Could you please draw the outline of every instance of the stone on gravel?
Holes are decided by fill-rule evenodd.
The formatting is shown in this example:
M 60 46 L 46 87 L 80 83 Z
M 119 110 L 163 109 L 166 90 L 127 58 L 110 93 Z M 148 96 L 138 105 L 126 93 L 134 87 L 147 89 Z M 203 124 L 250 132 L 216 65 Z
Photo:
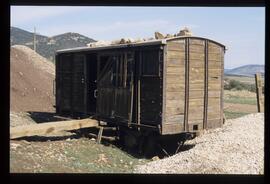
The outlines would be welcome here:
M 159 160 L 159 157 L 158 156 L 154 156 L 152 159 L 153 161 L 158 160 Z
M 16 149 L 19 145 L 20 147 L 20 144 L 12 143 L 11 142 L 10 147 L 12 149 Z

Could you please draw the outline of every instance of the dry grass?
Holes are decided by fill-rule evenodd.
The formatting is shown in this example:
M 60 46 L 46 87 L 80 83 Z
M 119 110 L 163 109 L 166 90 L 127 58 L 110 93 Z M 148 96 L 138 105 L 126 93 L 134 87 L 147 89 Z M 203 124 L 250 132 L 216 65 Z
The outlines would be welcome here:
M 251 92 L 246 90 L 240 91 L 224 90 L 224 108 L 225 106 L 224 112 L 227 119 L 232 119 L 236 118 L 252 113 L 257 113 L 257 104 L 256 93 Z
M 234 96 L 235 97 L 239 97 L 252 98 L 256 98 L 256 93 L 245 90 L 240 91 L 224 90 L 224 99 Z

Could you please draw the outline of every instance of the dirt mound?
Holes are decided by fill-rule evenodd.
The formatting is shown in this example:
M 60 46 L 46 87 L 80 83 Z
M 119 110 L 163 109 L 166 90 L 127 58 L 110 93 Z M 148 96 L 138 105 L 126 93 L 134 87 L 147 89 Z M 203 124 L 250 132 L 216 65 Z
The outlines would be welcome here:
M 10 58 L 10 110 L 15 112 L 30 111 L 35 111 L 50 112 L 54 111 L 53 104 L 54 106 L 53 83 L 55 73 L 54 70 L 54 65 L 31 49 L 25 46 L 17 45 L 11 47 Z

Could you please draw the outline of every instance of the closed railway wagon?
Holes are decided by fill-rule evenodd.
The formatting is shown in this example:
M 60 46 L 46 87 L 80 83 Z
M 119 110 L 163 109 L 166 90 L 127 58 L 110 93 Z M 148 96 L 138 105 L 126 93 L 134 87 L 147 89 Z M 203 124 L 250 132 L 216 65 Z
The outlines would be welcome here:
M 188 36 L 180 36 L 171 38 L 148 41 L 137 43 L 124 44 L 96 47 L 88 47 L 60 50 L 56 52 L 56 112 L 61 115 L 84 116 L 92 116 L 92 117 L 118 127 L 123 132 L 130 132 L 123 134 L 128 135 L 128 144 L 137 144 L 136 141 L 139 137 L 147 135 L 158 135 L 161 137 L 165 137 L 169 135 L 180 135 L 187 132 L 196 132 L 206 129 L 216 128 L 222 126 L 223 122 L 223 83 L 224 61 L 225 46 L 212 40 L 200 37 Z

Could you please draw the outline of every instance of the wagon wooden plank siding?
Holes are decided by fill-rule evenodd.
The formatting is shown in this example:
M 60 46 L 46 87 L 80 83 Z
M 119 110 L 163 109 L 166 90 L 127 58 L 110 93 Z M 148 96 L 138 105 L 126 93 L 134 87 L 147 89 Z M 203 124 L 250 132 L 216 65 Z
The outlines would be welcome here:
M 179 134 L 185 132 L 195 132 L 204 129 L 220 127 L 223 123 L 223 73 L 225 46 L 217 42 L 206 38 L 190 36 L 180 36 L 176 37 L 142 42 L 138 43 L 123 44 L 95 47 L 86 47 L 61 50 L 57 51 L 56 60 L 56 110 L 59 115 L 87 116 L 91 116 L 96 119 L 107 122 L 115 126 L 124 127 L 135 132 L 155 132 L 161 135 L 168 135 Z

